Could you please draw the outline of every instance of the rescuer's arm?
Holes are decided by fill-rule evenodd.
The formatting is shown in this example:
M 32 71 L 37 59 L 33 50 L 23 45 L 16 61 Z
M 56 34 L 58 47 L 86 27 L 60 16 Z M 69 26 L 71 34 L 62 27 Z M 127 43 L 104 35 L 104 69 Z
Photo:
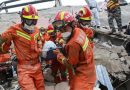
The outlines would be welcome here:
M 75 75 L 75 71 L 73 66 L 69 63 L 67 58 L 61 53 L 59 49 L 54 50 L 54 53 L 57 54 L 57 58 L 58 62 L 59 62 L 64 65 L 71 70 L 72 70 L 73 75 Z
M 60 63 L 64 64 L 67 68 L 72 68 L 70 69 L 74 72 L 72 73 L 75 74 L 74 69 L 78 62 L 79 62 L 79 58 L 80 50 L 82 50 L 79 44 L 78 44 L 74 42 L 70 45 L 69 46 L 68 45 L 66 49 L 67 53 L 67 57 L 64 56 L 61 52 L 57 50 L 57 59 Z
M 12 41 L 13 37 L 15 35 L 16 32 L 15 32 L 15 30 L 12 28 L 12 26 L 7 29 L 6 31 L 1 34 L 0 34 L 0 52 L 3 52 L 4 49 L 5 49 L 5 47 L 9 47 L 11 45 L 11 41 Z M 3 48 L 4 47 L 4 48 Z
M 6 40 L 2 39 L 1 34 L 0 37 L 0 52 L 4 51 L 2 50 L 2 48 L 3 50 L 2 45 Z

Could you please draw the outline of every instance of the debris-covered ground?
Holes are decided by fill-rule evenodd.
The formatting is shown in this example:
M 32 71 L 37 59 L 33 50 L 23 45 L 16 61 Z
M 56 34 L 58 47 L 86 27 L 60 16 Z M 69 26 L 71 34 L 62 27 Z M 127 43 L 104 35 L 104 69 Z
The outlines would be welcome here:
M 105 66 L 110 74 L 111 74 L 111 76 L 116 78 L 122 81 L 126 79 L 128 73 L 129 74 L 130 72 L 130 68 L 129 70 L 130 64 L 130 58 L 126 52 L 126 51 L 123 46 L 119 46 L 111 45 L 107 42 L 102 42 L 104 43 L 98 42 L 96 42 L 95 45 L 94 51 L 95 59 L 95 63 L 97 64 L 101 64 Z

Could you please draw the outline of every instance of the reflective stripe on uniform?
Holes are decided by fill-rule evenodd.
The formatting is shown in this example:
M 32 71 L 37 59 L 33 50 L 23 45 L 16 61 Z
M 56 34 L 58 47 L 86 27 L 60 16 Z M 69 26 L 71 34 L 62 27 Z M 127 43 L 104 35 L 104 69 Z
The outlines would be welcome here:
M 3 45 L 5 44 L 2 44 L 1 49 L 2 52 L 4 52 Z
M 88 45 L 89 39 L 88 41 L 88 37 L 87 36 L 84 44 L 83 47 L 82 45 L 83 51 L 85 51 Z
M 113 4 L 115 3 L 113 1 L 109 1 L 111 2 L 108 2 L 107 6 L 109 7 Z
M 31 40 L 31 37 L 28 35 L 24 33 L 17 30 L 16 32 L 17 34 L 18 35 L 28 40 Z
M 119 4 L 112 1 L 110 1 L 107 3 L 107 7 L 111 9 L 115 7 L 119 6 Z
M 38 37 L 42 38 L 42 33 L 37 33 L 36 35 L 35 33 L 34 40 L 37 40 Z
M 36 40 L 38 37 L 38 33 L 34 36 L 34 40 Z

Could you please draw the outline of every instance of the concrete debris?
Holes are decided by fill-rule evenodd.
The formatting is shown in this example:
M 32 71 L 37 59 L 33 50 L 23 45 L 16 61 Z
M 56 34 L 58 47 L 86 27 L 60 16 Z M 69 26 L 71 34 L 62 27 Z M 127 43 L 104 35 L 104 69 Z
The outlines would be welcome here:
M 127 80 L 126 79 L 126 75 L 122 74 L 124 73 L 118 72 L 120 73 L 111 73 L 111 75 L 115 77 L 117 79 L 121 81 Z
M 121 52 L 122 57 L 128 56 L 128 53 L 126 51 L 122 51 L 124 52 Z
M 125 74 L 128 74 L 130 71 L 129 67 L 127 65 L 123 64 L 120 66 L 122 66 L 122 70 L 123 69 Z
M 120 59 L 121 62 L 124 62 L 125 60 L 124 56 L 123 58 L 122 56 Z
M 119 58 L 118 54 L 116 53 L 111 53 L 110 55 L 110 59 L 112 60 L 115 59 L 113 60 L 118 60 Z
M 126 79 L 128 73 L 129 74 L 130 72 L 130 67 L 129 69 L 130 65 L 130 55 L 129 57 L 125 50 L 123 46 L 117 46 L 113 45 L 111 48 L 111 46 L 106 43 L 108 42 L 103 43 L 99 42 L 101 43 L 95 44 L 94 53 L 95 63 L 98 65 L 104 65 L 108 71 L 111 75 L 111 76 L 116 78 L 122 81 Z M 103 44 L 103 48 L 102 46 Z
M 102 45 L 103 46 L 108 48 L 112 48 L 111 47 L 107 42 L 103 42 Z
M 130 68 L 130 56 L 126 56 L 124 57 L 126 61 Z
M 125 50 L 123 46 L 117 46 L 113 45 L 111 49 L 113 52 L 118 53 L 123 53 L 121 52 Z
M 111 31 L 109 27 L 109 29 L 107 28 L 101 27 L 100 29 L 96 29 L 96 32 L 99 32 L 105 34 L 109 34 Z
M 99 41 L 100 40 L 95 38 L 93 39 L 94 43 L 98 43 Z

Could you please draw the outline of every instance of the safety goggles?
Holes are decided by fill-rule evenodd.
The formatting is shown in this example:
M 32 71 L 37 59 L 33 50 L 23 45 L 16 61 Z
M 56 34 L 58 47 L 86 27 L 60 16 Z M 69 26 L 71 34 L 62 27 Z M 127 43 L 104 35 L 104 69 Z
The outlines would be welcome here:
M 91 20 L 84 20 L 80 19 L 80 23 L 85 26 L 85 25 L 89 25 L 91 22 Z
M 37 19 L 24 19 L 24 23 L 25 23 L 30 26 L 32 25 L 36 25 L 37 23 Z
M 62 20 L 57 20 L 59 21 L 54 21 L 52 24 L 56 29 L 59 28 L 63 27 L 67 24 Z

